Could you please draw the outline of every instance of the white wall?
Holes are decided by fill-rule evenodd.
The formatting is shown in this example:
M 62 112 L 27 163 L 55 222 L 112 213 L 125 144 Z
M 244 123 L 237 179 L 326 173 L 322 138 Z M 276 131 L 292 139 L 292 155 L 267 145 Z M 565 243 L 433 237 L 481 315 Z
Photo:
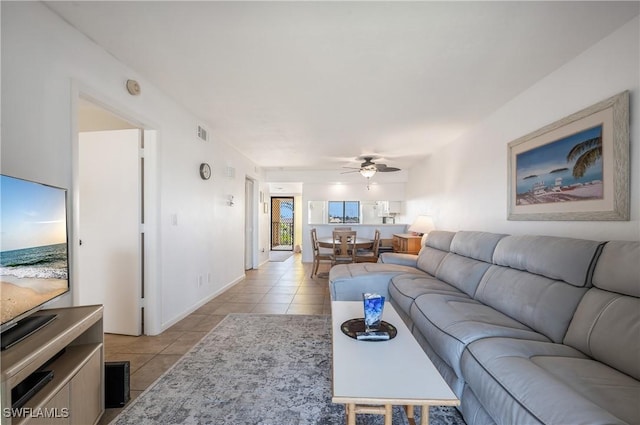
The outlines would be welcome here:
M 310 243 L 310 232 L 312 227 L 317 227 L 319 237 L 330 235 L 330 225 L 308 225 L 308 201 L 343 200 L 372 201 L 381 200 L 388 200 L 405 201 L 405 183 L 381 183 L 372 185 L 367 189 L 365 179 L 359 176 L 355 183 L 304 183 L 304 187 L 302 199 L 302 242 L 303 250 L 302 261 L 307 262 L 314 261 Z M 403 231 L 406 223 L 406 214 L 398 215 L 396 223 L 400 224 L 396 226 L 384 225 L 358 225 L 353 228 L 364 237 L 373 237 L 374 228 L 379 228 L 383 233 L 382 238 L 390 238 L 392 234 Z
M 3 173 L 72 189 L 74 182 L 73 149 L 75 86 L 97 98 L 146 126 L 158 130 L 157 177 L 149 186 L 158 188 L 156 212 L 158 221 L 156 250 L 158 257 L 159 322 L 164 329 L 228 286 L 244 276 L 244 193 L 245 175 L 262 181 L 261 171 L 254 164 L 231 147 L 216 139 L 215 131 L 211 131 L 211 142 L 202 142 L 195 137 L 197 124 L 208 125 L 160 92 L 149 82 L 121 63 L 63 21 L 42 4 L 33 2 L 2 2 L 2 151 L 1 168 Z M 138 79 L 143 93 L 135 98 L 125 91 L 126 79 Z M 213 177 L 208 181 L 201 180 L 198 173 L 199 163 L 207 161 L 213 166 Z M 235 168 L 235 178 L 229 178 L 224 171 L 229 166 Z M 234 195 L 236 200 L 234 208 L 227 205 L 228 195 Z M 197 283 L 201 275 L 205 283 L 199 288 Z M 72 285 L 82 285 L 71 276 Z M 62 303 L 70 304 L 71 297 L 67 297 Z M 76 241 L 78 235 L 71 234 L 71 240 Z
M 513 234 L 543 234 L 602 240 L 640 240 L 640 46 L 640 19 L 636 18 L 539 82 L 504 106 L 454 143 L 431 155 L 423 165 L 411 169 L 407 192 L 407 214 L 414 215 L 425 213 L 433 215 L 437 229 L 454 230 L 480 230 Z M 507 144 L 511 141 L 625 90 L 631 90 L 630 108 L 631 182 L 630 188 L 631 220 L 623 222 L 595 222 L 507 221 Z

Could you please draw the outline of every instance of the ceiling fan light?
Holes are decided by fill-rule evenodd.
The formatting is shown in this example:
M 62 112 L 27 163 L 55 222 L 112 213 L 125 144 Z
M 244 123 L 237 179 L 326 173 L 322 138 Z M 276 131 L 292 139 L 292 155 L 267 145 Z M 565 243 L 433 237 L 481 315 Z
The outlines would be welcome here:
M 377 169 L 376 170 L 375 166 L 371 166 L 373 167 L 365 167 L 360 169 L 360 173 L 363 177 L 368 178 L 369 178 L 373 177 L 376 173 Z

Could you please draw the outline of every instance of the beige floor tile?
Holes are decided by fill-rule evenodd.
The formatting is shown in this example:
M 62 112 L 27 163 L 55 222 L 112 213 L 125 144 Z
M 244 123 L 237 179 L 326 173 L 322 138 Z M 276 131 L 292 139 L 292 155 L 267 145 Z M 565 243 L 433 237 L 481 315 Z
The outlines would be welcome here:
M 289 304 L 294 300 L 294 294 L 273 294 L 269 293 L 261 297 L 258 303 L 276 303 L 285 304 L 283 303 Z
M 225 304 L 214 310 L 213 314 L 220 315 L 224 315 L 232 313 L 248 313 L 252 311 L 254 307 L 257 303 L 257 299 L 255 303 L 238 303 L 230 302 Z
M 130 361 L 130 374 L 134 373 L 155 356 L 155 354 L 146 354 L 124 353 L 117 353 L 109 352 L 109 347 L 107 346 L 105 350 L 105 362 L 111 362 Z
M 328 287 L 323 286 L 307 285 L 302 285 L 304 286 L 300 286 L 296 294 L 297 295 L 305 295 L 309 294 L 320 295 L 324 295 L 329 292 L 328 291 Z
M 298 291 L 299 287 L 300 286 L 295 286 L 291 285 L 293 286 L 276 286 L 272 287 L 268 293 L 269 294 L 288 294 L 292 295 L 296 293 Z
M 217 301 L 213 302 L 213 301 L 204 305 L 195 311 L 193 314 L 202 315 L 203 315 L 207 316 L 212 314 L 214 310 L 224 303 L 223 301 Z
M 269 303 L 265 304 L 257 304 L 253 309 L 252 313 L 263 314 L 285 314 L 289 307 L 288 303 L 281 304 L 273 303 Z
M 324 301 L 325 295 L 311 294 L 300 294 L 299 296 L 297 293 L 292 301 L 292 304 L 304 304 L 319 305 L 323 305 Z
M 294 287 L 296 288 L 300 286 L 300 282 L 290 281 L 278 281 L 274 283 L 274 287 Z
M 287 310 L 287 314 L 308 314 L 310 315 L 323 314 L 323 305 L 315 305 L 295 304 L 291 304 Z
M 179 354 L 181 355 L 186 353 L 204 337 L 208 332 L 201 332 L 185 331 L 178 339 L 162 351 L 161 354 Z
M 214 327 L 218 325 L 222 319 L 224 319 L 225 315 L 210 315 L 190 331 L 209 333 Z
M 240 293 L 235 295 L 229 302 L 236 303 L 247 303 L 254 304 L 260 301 L 263 297 L 268 292 L 268 288 L 265 292 L 257 293 Z
M 189 330 L 196 326 L 203 320 L 207 317 L 205 315 L 193 313 L 180 321 L 169 328 L 168 331 L 182 331 Z
M 169 355 L 162 354 L 158 354 L 137 371 L 131 375 L 131 389 L 141 391 L 145 389 L 157 379 L 166 371 L 178 360 L 183 356 L 180 354 L 167 354 Z

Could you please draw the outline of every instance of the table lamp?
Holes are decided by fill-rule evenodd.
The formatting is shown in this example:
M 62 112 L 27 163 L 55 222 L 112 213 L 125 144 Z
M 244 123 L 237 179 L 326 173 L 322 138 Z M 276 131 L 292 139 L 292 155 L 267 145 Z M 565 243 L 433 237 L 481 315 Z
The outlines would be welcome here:
M 410 226 L 408 229 L 408 231 L 417 236 L 420 236 L 428 233 L 435 228 L 432 218 L 429 216 L 423 215 L 419 215 Z

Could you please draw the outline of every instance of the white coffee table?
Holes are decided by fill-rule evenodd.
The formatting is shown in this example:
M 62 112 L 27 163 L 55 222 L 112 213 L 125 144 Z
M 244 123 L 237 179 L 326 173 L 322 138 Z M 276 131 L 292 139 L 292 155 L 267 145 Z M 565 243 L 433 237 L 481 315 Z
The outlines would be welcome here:
M 392 417 L 391 411 L 393 405 L 406 405 L 407 415 L 411 424 L 416 425 L 413 416 L 413 406 L 422 406 L 421 425 L 428 425 L 429 406 L 458 406 L 460 402 L 441 376 L 433 364 L 414 338 L 391 304 L 387 302 L 384 307 L 383 320 L 397 328 L 397 337 L 387 341 L 359 341 L 344 334 L 341 330 L 341 324 L 350 319 L 363 317 L 363 303 L 350 301 L 333 301 L 331 305 L 332 309 L 333 377 L 333 393 L 332 402 L 346 404 L 347 425 L 354 425 L 356 413 L 373 413 L 385 415 L 385 425 L 391 425 Z

